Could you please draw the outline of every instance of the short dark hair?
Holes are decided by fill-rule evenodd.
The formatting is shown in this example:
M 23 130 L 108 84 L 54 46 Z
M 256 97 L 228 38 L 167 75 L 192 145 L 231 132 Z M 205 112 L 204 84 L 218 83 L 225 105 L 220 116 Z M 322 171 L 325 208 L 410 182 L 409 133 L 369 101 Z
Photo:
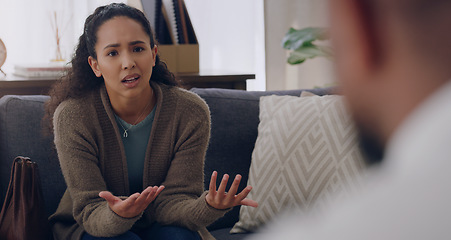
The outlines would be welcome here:
M 356 0 L 360 2 L 364 13 L 371 23 L 373 27 L 385 18 L 391 18 L 395 17 L 403 26 L 403 31 L 409 39 L 407 44 L 411 44 L 415 48 L 415 52 L 421 55 L 422 58 L 432 61 L 440 66 L 445 64 L 448 65 L 451 61 L 451 0 Z M 384 29 L 383 25 L 377 27 Z

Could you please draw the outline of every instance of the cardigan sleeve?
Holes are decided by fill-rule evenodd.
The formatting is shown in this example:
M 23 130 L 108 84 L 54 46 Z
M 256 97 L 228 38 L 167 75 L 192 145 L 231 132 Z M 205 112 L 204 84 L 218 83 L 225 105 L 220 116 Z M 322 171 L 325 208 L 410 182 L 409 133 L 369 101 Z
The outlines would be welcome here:
M 85 109 L 88 109 L 77 102 L 63 102 L 57 109 L 54 115 L 54 126 L 55 144 L 62 171 L 67 185 L 67 190 L 70 194 L 70 198 L 64 199 L 60 204 L 67 206 L 60 209 L 70 209 L 71 204 L 73 212 L 65 214 L 72 214 L 77 223 L 82 226 L 85 231 L 94 236 L 101 237 L 110 237 L 122 234 L 130 229 L 140 216 L 129 219 L 123 218 L 113 212 L 109 207 L 106 201 L 98 195 L 100 191 L 107 190 L 106 184 L 102 176 L 101 170 L 99 166 L 99 152 L 98 143 L 102 140 L 95 136 L 95 121 L 91 121 L 94 115 Z
M 162 184 L 166 187 L 155 200 L 149 210 L 154 212 L 156 216 L 155 220 L 164 225 L 176 225 L 186 227 L 192 230 L 196 231 L 209 225 L 222 216 L 229 210 L 219 210 L 212 207 L 207 204 L 205 197 L 207 193 L 204 190 L 204 174 L 203 169 L 205 156 L 210 134 L 210 114 L 206 103 L 196 96 L 199 100 L 194 101 L 195 104 L 183 104 L 178 105 L 176 111 L 180 111 L 180 119 L 178 125 L 172 130 L 176 132 L 175 149 L 166 178 Z

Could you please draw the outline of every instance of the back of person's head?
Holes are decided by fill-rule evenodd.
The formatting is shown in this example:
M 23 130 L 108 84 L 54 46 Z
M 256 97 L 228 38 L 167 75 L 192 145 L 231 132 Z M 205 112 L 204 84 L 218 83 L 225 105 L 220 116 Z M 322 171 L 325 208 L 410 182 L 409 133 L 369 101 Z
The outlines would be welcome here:
M 360 131 L 365 146 L 376 158 L 382 158 L 384 148 L 397 129 L 416 107 L 439 88 L 451 80 L 451 69 L 448 65 L 451 61 L 451 0 L 330 0 L 332 39 L 336 52 L 335 57 L 337 76 L 351 111 Z
M 421 59 L 429 66 L 433 66 L 441 69 L 451 80 L 451 68 L 448 66 L 451 61 L 451 0 L 360 0 L 363 11 L 369 19 L 370 27 L 379 31 L 374 35 L 384 34 L 384 30 L 388 24 L 398 24 L 400 33 L 404 36 L 403 40 L 405 45 L 411 50 L 413 55 Z

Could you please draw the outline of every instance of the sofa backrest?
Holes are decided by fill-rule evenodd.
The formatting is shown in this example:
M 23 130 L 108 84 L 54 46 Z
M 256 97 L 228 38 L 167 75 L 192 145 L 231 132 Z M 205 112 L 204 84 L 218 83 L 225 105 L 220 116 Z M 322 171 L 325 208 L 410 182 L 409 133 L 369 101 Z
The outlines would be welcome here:
M 257 137 L 259 120 L 259 100 L 261 96 L 274 95 L 286 95 L 299 96 L 303 90 L 260 92 L 220 89 L 195 89 L 191 89 L 205 100 L 210 108 L 212 124 L 210 143 L 207 152 L 205 162 L 205 189 L 208 189 L 211 174 L 215 169 L 221 175 L 226 173 L 233 177 L 237 174 L 243 175 L 239 190 L 241 191 L 247 184 L 252 152 Z M 3 202 L 9 181 L 12 162 L 19 155 L 29 157 L 34 161 L 38 163 L 46 206 L 46 210 L 49 215 L 55 211 L 62 195 L 66 188 L 53 142 L 53 136 L 43 135 L 42 120 L 44 113 L 44 103 L 50 98 L 47 96 L 37 95 L 33 96 L 5 96 L 0 99 L 0 206 Z M 239 217 L 239 206 L 235 208 L 209 227 L 210 230 L 228 227 L 232 227 Z M 309 91 L 319 95 L 331 94 L 335 89 L 310 89 Z
M 303 90 L 271 91 L 252 91 L 219 89 L 209 88 L 205 89 L 199 88 L 194 88 L 190 90 L 196 93 L 205 100 L 210 109 L 211 115 L 211 136 L 209 146 L 206 154 L 204 174 L 205 172 L 205 190 L 208 186 L 212 172 L 216 170 L 221 178 L 224 173 L 229 174 L 232 178 L 237 174 L 242 174 L 242 179 L 239 188 L 239 192 L 246 187 L 248 179 L 251 158 L 258 132 L 259 116 L 259 101 L 261 96 L 276 95 L 284 95 L 299 96 Z M 220 219 L 207 228 L 213 230 L 228 227 L 232 227 L 239 220 L 239 212 L 240 206 L 233 209 Z M 335 88 L 319 88 L 306 90 L 319 95 L 324 95 L 334 92 Z M 229 182 L 227 189 L 230 187 L 232 181 Z
M 43 129 L 41 123 L 44 113 L 44 103 L 48 98 L 48 96 L 5 96 L 0 99 L 0 199 L 0 203 L 3 203 L 7 187 L 8 187 L 12 162 L 16 156 L 23 156 L 30 157 L 32 161 L 37 162 L 43 190 L 43 194 L 46 207 L 46 211 L 49 215 L 55 211 L 60 199 L 66 188 L 57 157 L 53 142 L 53 136 L 47 136 L 43 134 Z

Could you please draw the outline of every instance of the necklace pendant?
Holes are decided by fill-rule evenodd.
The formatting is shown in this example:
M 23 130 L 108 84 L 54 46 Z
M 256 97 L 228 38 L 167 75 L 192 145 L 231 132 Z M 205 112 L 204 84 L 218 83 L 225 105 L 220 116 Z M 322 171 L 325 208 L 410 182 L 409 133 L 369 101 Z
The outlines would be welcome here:
M 123 137 L 125 138 L 129 137 L 128 136 L 127 130 L 124 130 Z

